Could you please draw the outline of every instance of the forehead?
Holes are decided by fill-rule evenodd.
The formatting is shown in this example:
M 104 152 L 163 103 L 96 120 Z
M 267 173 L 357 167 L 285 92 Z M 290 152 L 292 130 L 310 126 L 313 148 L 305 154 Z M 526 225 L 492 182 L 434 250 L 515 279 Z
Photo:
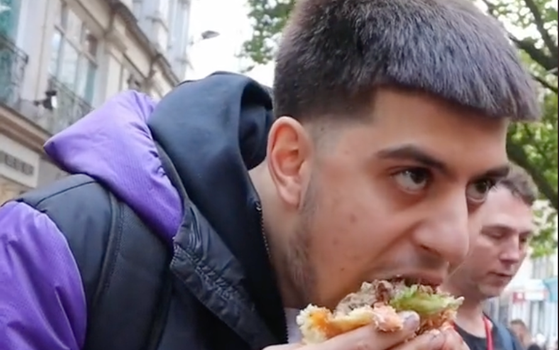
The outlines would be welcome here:
M 532 208 L 525 203 L 519 198 L 513 195 L 508 189 L 499 186 L 490 192 L 485 205 L 481 208 L 480 213 L 483 227 L 501 227 L 512 231 L 519 232 L 534 231 L 534 225 Z
M 437 134 L 442 139 L 445 132 L 453 132 L 457 130 L 467 134 L 473 132 L 479 134 L 483 130 L 490 138 L 494 138 L 494 132 L 501 132 L 508 124 L 506 118 L 493 118 L 487 117 L 480 113 L 464 109 L 424 93 L 394 89 L 383 89 L 376 92 L 373 103 L 372 117 L 376 126 L 387 128 L 398 126 L 409 133 L 413 131 L 429 135 Z M 436 126 L 436 131 L 432 128 Z
M 490 118 L 474 112 L 465 110 L 456 106 L 424 94 L 391 89 L 382 89 L 375 93 L 368 123 L 350 128 L 343 136 L 345 153 L 358 157 L 370 157 L 383 149 L 392 149 L 407 145 L 419 148 L 447 164 L 450 168 L 461 167 L 454 171 L 475 173 L 507 163 L 506 148 L 506 133 L 508 122 L 506 118 Z

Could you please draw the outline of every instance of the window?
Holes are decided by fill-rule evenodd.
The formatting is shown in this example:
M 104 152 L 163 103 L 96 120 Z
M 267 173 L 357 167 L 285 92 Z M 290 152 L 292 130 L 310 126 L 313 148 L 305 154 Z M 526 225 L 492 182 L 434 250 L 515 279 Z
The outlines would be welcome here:
M 141 81 L 141 76 L 129 61 L 125 61 L 122 66 L 121 70 L 119 86 L 119 91 L 130 90 L 135 90 L 140 91 L 142 90 Z
M 166 18 L 163 16 L 166 16 L 170 8 L 172 8 L 172 6 L 170 6 L 170 1 L 172 2 L 176 0 L 159 0 L 159 13 L 161 14 L 162 18 Z
M 21 0 L 0 0 L 0 34 L 14 41 L 15 41 L 19 19 L 20 12 Z
M 176 34 L 174 30 L 174 26 L 175 18 L 177 11 L 177 1 L 175 0 L 171 0 L 171 1 L 168 6 L 167 21 L 169 32 L 167 50 L 171 50 L 173 47 L 176 41 Z
M 161 100 L 164 95 L 161 88 L 158 86 L 153 86 L 150 96 L 155 99 L 157 101 Z
M 133 6 L 132 4 L 133 9 L 132 10 L 136 18 L 141 19 L 142 17 L 143 1 L 141 0 L 133 0 Z
M 48 72 L 69 89 L 88 102 L 92 103 L 94 92 L 94 86 L 97 69 L 97 64 L 96 60 L 98 45 L 98 41 L 94 35 L 89 31 L 82 20 L 75 14 L 71 11 L 65 3 L 60 2 L 56 11 L 55 28 L 51 43 L 52 54 Z
M 175 52 L 176 55 L 182 55 L 185 51 L 186 47 L 188 44 L 188 19 L 189 7 L 188 3 L 178 0 L 171 0 L 169 8 L 168 17 L 169 33 L 168 50 Z

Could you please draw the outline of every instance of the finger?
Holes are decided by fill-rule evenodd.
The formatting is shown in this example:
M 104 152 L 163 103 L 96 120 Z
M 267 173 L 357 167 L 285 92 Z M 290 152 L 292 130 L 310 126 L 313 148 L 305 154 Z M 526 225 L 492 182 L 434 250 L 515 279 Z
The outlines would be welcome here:
M 469 348 L 468 346 L 460 335 L 453 329 L 447 329 L 449 330 L 445 330 L 444 334 L 445 336 L 445 340 L 444 344 L 441 349 L 444 350 L 468 350 Z
M 442 349 L 445 345 L 446 337 L 445 333 L 437 330 L 433 330 L 416 337 L 404 343 L 397 346 L 392 350 L 438 350 Z M 456 348 L 451 350 L 457 350 Z
M 365 350 L 369 349 L 382 350 L 391 348 L 400 343 L 410 338 L 419 327 L 419 316 L 413 312 L 408 312 L 400 314 L 404 321 L 404 326 L 402 330 L 395 332 L 385 332 L 379 331 L 372 326 L 366 326 L 333 338 L 322 344 L 313 347 L 303 348 L 306 350 L 337 350 L 341 349 L 348 350 Z

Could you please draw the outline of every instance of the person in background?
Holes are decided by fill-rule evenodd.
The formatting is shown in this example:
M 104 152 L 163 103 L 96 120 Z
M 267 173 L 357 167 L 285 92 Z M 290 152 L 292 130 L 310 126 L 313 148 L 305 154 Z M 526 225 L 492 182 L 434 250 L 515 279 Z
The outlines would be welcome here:
M 518 271 L 528 252 L 529 243 L 534 231 L 532 205 L 537 197 L 537 190 L 530 176 L 520 167 L 512 166 L 510 174 L 489 193 L 486 204 L 477 214 L 480 230 L 479 234 L 471 243 L 469 256 L 449 277 L 443 287 L 450 292 L 464 297 L 464 303 L 458 311 L 455 327 L 471 350 L 511 350 L 520 346 L 506 327 L 491 320 L 483 314 L 483 304 L 487 299 L 500 295 Z
M 543 350 L 541 346 L 540 346 L 534 342 L 531 334 L 525 322 L 520 319 L 515 319 L 510 322 L 509 327 L 526 350 Z

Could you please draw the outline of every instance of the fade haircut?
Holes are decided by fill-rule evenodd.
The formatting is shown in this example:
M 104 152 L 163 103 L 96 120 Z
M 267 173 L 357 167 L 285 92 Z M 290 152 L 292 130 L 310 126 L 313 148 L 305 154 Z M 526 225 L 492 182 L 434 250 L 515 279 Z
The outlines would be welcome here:
M 385 86 L 421 91 L 441 98 L 453 104 L 478 111 L 489 117 L 508 117 L 514 120 L 531 120 L 539 117 L 538 105 L 532 79 L 523 67 L 515 50 L 509 42 L 501 25 L 494 19 L 484 14 L 469 0 L 297 0 L 284 33 L 276 61 L 274 88 L 274 108 L 276 117 L 287 115 L 304 122 L 322 118 L 332 121 L 338 119 L 362 119 L 370 110 L 375 89 Z
M 521 167 L 515 164 L 511 164 L 510 170 L 507 176 L 499 182 L 498 186 L 505 188 L 511 192 L 516 197 L 522 200 L 527 206 L 532 206 L 538 197 L 538 190 L 531 176 Z

